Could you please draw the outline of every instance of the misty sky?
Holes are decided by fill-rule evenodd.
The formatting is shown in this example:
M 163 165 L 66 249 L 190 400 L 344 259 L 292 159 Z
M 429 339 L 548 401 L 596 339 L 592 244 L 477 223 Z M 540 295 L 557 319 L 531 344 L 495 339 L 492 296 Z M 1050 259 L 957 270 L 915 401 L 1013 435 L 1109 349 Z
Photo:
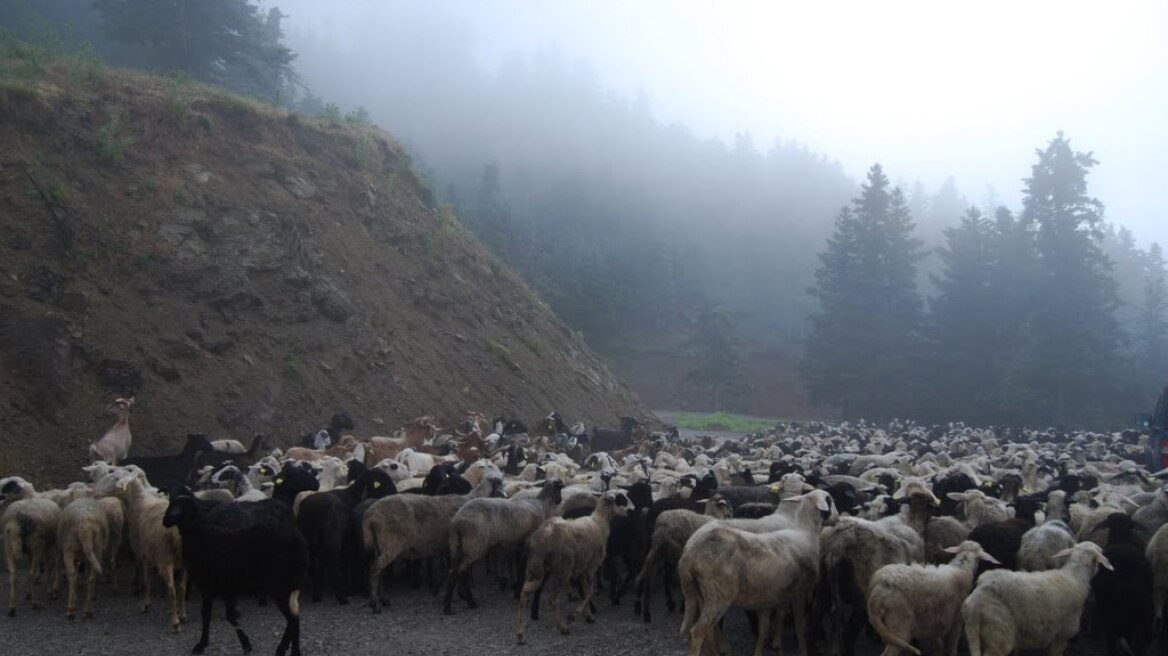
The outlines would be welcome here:
M 720 2 L 687 0 L 449 1 L 440 4 L 463 22 L 485 69 L 493 70 L 507 54 L 554 46 L 567 57 L 589 61 L 603 84 L 630 98 L 643 88 L 659 121 L 684 123 L 696 133 L 731 140 L 735 132 L 750 132 L 757 147 L 764 148 L 775 138 L 794 139 L 839 160 L 857 181 L 872 162 L 880 161 L 895 181 L 920 180 L 934 190 L 950 174 L 969 201 L 982 204 L 991 185 L 999 200 L 1017 208 L 1021 181 L 1035 160 L 1034 152 L 1062 128 L 1077 149 L 1092 150 L 1100 163 L 1090 178 L 1090 191 L 1107 205 L 1107 220 L 1132 227 L 1141 243 L 1168 242 L 1168 184 L 1168 40 L 1161 38 L 1168 25 L 1168 2 L 904 2 Z M 343 40 L 356 20 L 367 21 L 386 0 L 265 0 L 289 13 L 286 30 Z

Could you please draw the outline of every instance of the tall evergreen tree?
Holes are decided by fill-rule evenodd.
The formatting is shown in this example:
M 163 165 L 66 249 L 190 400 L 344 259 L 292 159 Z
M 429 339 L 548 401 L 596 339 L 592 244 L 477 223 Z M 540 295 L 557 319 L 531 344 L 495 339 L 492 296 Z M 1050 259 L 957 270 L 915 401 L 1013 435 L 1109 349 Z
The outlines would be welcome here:
M 686 374 L 686 381 L 706 394 L 705 400 L 713 410 L 738 410 L 735 404 L 743 385 L 740 370 L 741 358 L 740 343 L 727 313 L 723 309 L 712 308 L 704 311 L 699 320 L 696 332 L 689 340 L 688 348 L 697 359 L 697 366 Z
M 1141 365 L 1140 369 L 1146 372 L 1142 382 L 1149 389 L 1154 389 L 1168 381 L 1168 274 L 1165 270 L 1165 263 L 1162 250 L 1158 243 L 1153 243 L 1149 250 L 1146 263 L 1143 301 L 1137 331 L 1138 354 Z
M 152 58 L 144 66 L 158 70 L 183 72 L 198 80 L 224 85 L 239 92 L 275 100 L 292 78 L 291 63 L 296 56 L 281 43 L 280 12 L 274 9 L 263 15 L 251 0 L 96 0 L 95 5 L 101 14 L 105 31 L 115 40 L 145 47 Z
M 984 355 L 991 361 L 996 374 L 992 389 L 995 399 L 986 421 L 1016 423 L 1024 420 L 1036 399 L 1028 383 L 1026 355 L 1030 350 L 1032 329 L 1030 318 L 1038 293 L 1038 270 L 1034 228 L 1030 222 L 1017 219 L 1007 207 L 999 206 L 994 212 L 993 249 L 989 282 L 989 305 L 986 309 L 987 320 L 993 328 L 994 349 Z
M 1117 302 L 1110 262 L 1100 247 L 1103 205 L 1087 193 L 1087 175 L 1096 162 L 1091 153 L 1075 152 L 1061 132 L 1045 148 L 1037 151 L 1039 162 L 1032 167 L 1032 175 L 1025 180 L 1023 218 L 1035 224 L 1040 273 L 1037 302 L 1033 316 L 1034 337 L 1029 354 L 1031 385 L 1041 391 L 1036 415 L 1060 422 L 1100 419 L 1103 415 L 1101 401 L 1106 397 L 1115 363 L 1113 358 L 1118 332 L 1114 314 Z
M 871 168 L 859 196 L 837 216 L 834 232 L 821 259 L 810 294 L 820 302 L 820 312 L 811 317 L 812 328 L 800 368 L 814 402 L 837 405 L 846 417 L 880 419 L 913 411 L 912 372 L 919 339 L 921 304 L 915 281 L 915 266 L 921 255 L 921 242 L 912 236 L 913 224 L 900 189 L 889 189 L 889 182 L 879 164 Z
M 926 415 L 933 420 L 959 420 L 983 422 L 994 413 L 996 372 L 993 359 L 987 356 L 998 348 L 995 322 L 992 311 L 995 299 L 991 296 L 997 241 L 996 227 L 976 207 L 969 207 L 958 226 L 945 229 L 946 245 L 938 250 L 943 269 L 942 275 L 933 277 L 939 295 L 931 301 L 927 333 L 929 338 L 930 365 L 926 370 L 934 379 L 929 389 L 930 406 Z

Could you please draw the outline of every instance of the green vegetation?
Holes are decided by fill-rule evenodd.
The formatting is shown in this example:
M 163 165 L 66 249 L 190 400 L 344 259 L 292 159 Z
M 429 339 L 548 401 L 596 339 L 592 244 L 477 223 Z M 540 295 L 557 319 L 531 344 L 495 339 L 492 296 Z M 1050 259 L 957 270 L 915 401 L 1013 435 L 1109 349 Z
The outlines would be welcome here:
M 334 126 L 339 126 L 342 122 L 342 116 L 340 108 L 337 104 L 331 102 L 326 104 L 323 109 L 322 116 L 327 122 Z
M 498 341 L 492 339 L 487 341 L 488 350 L 492 353 L 502 362 L 512 369 L 519 369 L 509 349 Z
M 283 362 L 283 373 L 286 378 L 293 379 L 299 378 L 302 368 L 302 362 L 294 355 L 290 353 L 285 355 Z
M 438 211 L 435 222 L 430 229 L 422 234 L 420 238 L 422 247 L 426 254 L 432 257 L 437 256 L 455 231 L 456 222 L 451 207 L 443 205 Z
M 371 117 L 367 109 L 360 105 L 356 110 L 346 113 L 343 120 L 350 126 L 365 128 L 372 125 Z M 330 103 L 329 105 L 326 105 L 326 111 L 329 106 L 336 108 L 336 105 Z
M 748 419 L 721 411 L 702 415 L 696 415 L 685 413 L 678 414 L 674 422 L 680 427 L 695 430 L 711 430 L 735 432 L 757 432 L 772 428 L 778 420 Z
M 28 170 L 39 188 L 30 184 L 30 188 L 26 192 L 29 197 L 41 198 L 41 192 L 49 202 L 56 205 L 61 205 L 68 200 L 68 188 L 63 179 L 54 174 L 52 170 L 48 168 L 43 157 L 38 155 L 29 159 L 28 164 Z
M 544 354 L 544 347 L 542 341 L 535 335 L 526 335 L 520 335 L 519 338 L 526 347 L 536 355 L 542 357 Z
M 178 117 L 185 117 L 190 108 L 191 100 L 185 89 L 187 79 L 185 75 L 179 74 L 168 76 L 166 93 L 167 105 L 172 113 Z
M 120 110 L 115 109 L 111 113 L 108 121 L 98 129 L 96 137 L 98 152 L 101 157 L 119 164 L 124 160 L 125 150 L 132 144 L 132 138 L 126 135 L 120 134 L 119 125 L 122 115 Z

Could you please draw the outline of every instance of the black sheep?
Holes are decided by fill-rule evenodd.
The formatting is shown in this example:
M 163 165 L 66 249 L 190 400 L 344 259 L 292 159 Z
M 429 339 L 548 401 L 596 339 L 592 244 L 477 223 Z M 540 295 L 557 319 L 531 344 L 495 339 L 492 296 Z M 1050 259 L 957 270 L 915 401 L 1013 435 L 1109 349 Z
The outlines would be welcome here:
M 593 427 L 591 435 L 588 439 L 588 445 L 591 453 L 604 451 L 606 452 L 619 450 L 628 446 L 631 440 L 632 432 L 640 423 L 634 418 L 630 417 L 621 417 L 620 429 L 616 430 L 597 427 Z
M 1001 563 L 1000 567 L 1012 570 L 1017 570 L 1017 555 L 1021 545 L 1023 535 L 1036 524 L 1037 503 L 1033 497 L 1020 497 L 1012 504 L 1015 509 L 1015 517 L 1004 521 L 990 524 L 984 524 L 973 529 L 967 539 L 980 543 L 983 549 Z M 978 565 L 978 573 L 998 567 L 983 561 Z
M 1091 581 L 1105 634 L 1108 656 L 1119 655 L 1118 642 L 1121 637 L 1135 656 L 1144 656 L 1153 636 L 1153 570 L 1144 550 L 1144 538 L 1135 533 L 1144 529 L 1127 515 L 1122 513 L 1113 513 L 1090 531 L 1108 530 L 1108 545 L 1102 552 L 1114 570 L 1100 569 Z
M 185 485 L 189 483 L 196 459 L 200 452 L 210 452 L 214 449 L 204 434 L 190 433 L 183 448 L 178 454 L 163 456 L 135 457 L 128 458 L 121 462 L 122 466 L 136 465 L 144 471 L 150 484 L 164 490 L 177 485 Z
M 652 489 L 648 483 L 641 481 L 628 486 L 621 486 L 633 506 L 626 515 L 618 515 L 610 520 L 610 531 L 606 546 L 605 558 L 603 564 L 603 572 L 610 584 L 610 597 L 613 605 L 618 605 L 639 572 L 648 548 L 648 540 L 646 530 L 647 511 L 653 504 Z M 623 565 L 625 572 L 624 580 L 618 585 L 618 562 Z
M 201 637 L 192 652 L 200 655 L 208 645 L 210 620 L 215 597 L 223 597 L 227 620 L 232 624 L 244 652 L 249 653 L 252 647 L 249 639 L 240 627 L 236 602 L 241 594 L 269 595 L 286 620 L 286 626 L 276 652 L 280 656 L 286 653 L 290 644 L 292 656 L 300 655 L 299 592 L 308 569 L 309 555 L 307 542 L 296 527 L 291 505 L 297 493 L 318 489 L 319 483 L 309 470 L 287 464 L 274 481 L 273 498 L 258 502 L 226 504 L 209 509 L 199 503 L 188 490 L 173 494 L 162 522 L 167 527 L 177 526 L 181 535 L 184 565 L 201 592 Z
M 377 468 L 366 471 L 348 486 L 308 496 L 301 502 L 297 519 L 297 526 L 308 542 L 311 561 L 310 574 L 313 602 L 321 601 L 326 571 L 336 590 L 338 603 L 346 605 L 348 587 L 342 578 L 342 550 L 346 525 L 353 508 L 362 500 L 368 498 L 379 498 L 396 492 L 396 486 L 387 473 Z

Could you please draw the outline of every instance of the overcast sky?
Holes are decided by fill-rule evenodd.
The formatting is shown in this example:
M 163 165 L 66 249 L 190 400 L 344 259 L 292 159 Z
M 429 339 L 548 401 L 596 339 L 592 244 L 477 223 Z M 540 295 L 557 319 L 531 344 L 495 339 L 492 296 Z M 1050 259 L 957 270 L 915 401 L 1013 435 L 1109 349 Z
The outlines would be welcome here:
M 467 25 L 484 66 L 490 71 L 510 52 L 557 46 L 566 56 L 590 61 L 603 84 L 630 98 L 643 87 L 659 120 L 686 124 L 697 134 L 731 139 L 736 132 L 749 132 L 762 148 L 776 138 L 799 140 L 839 161 L 857 181 L 872 162 L 881 162 L 894 180 L 920 180 L 934 190 L 950 174 L 968 200 L 980 203 L 991 185 L 1001 201 L 1017 207 L 1021 182 L 1035 160 L 1034 152 L 1062 128 L 1077 149 L 1092 150 L 1100 163 L 1090 178 L 1090 189 L 1107 207 L 1107 220 L 1131 226 L 1142 244 L 1168 240 L 1168 75 L 1168 2 L 970 1 L 819 2 L 655 0 L 447 0 L 440 3 Z M 392 0 L 283 0 L 288 30 L 308 30 L 342 39 L 362 7 Z

